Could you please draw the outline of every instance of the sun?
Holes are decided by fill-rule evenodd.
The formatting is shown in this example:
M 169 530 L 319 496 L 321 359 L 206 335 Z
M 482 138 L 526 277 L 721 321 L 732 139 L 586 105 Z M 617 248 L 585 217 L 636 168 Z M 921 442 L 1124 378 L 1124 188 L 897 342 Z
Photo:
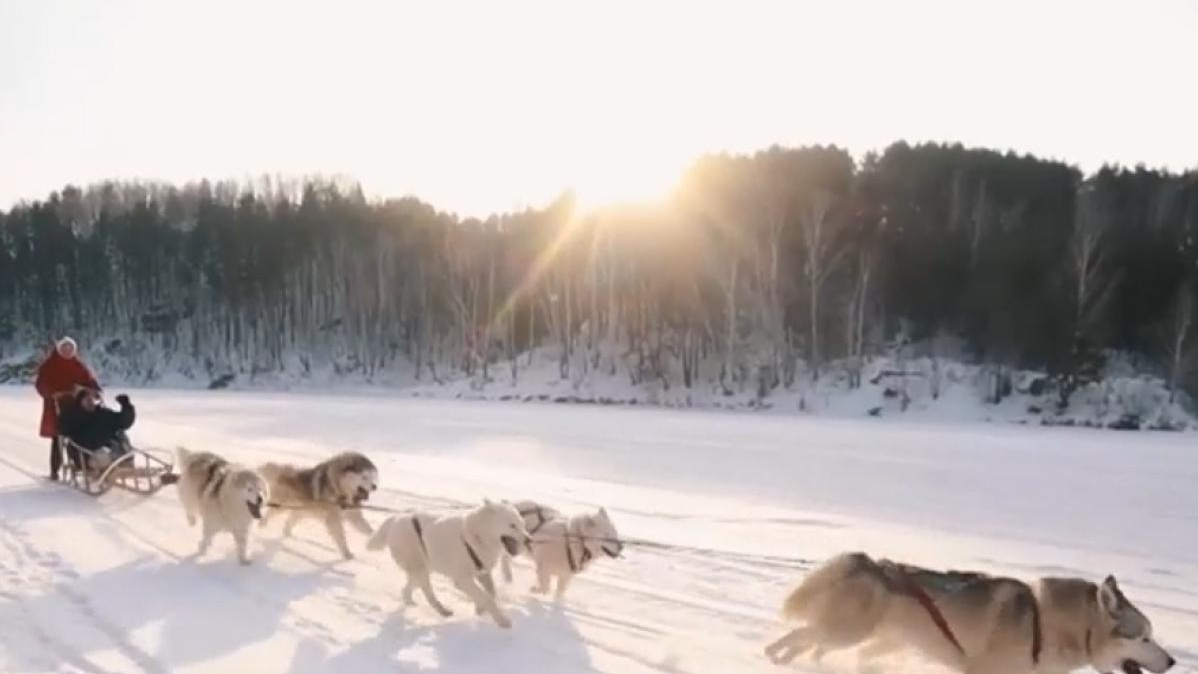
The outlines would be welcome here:
M 588 213 L 604 207 L 633 204 L 660 203 L 666 199 L 678 182 L 682 174 L 681 165 L 677 162 L 664 160 L 640 162 L 634 160 L 618 165 L 588 166 L 571 182 L 578 209 L 583 213 Z

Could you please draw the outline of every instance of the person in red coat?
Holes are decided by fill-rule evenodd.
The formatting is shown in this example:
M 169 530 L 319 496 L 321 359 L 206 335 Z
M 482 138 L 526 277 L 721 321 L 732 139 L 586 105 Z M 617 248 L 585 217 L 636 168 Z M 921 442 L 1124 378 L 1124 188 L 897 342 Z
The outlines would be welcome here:
M 56 342 L 55 347 L 38 368 L 35 383 L 36 390 L 43 400 L 43 409 L 40 426 L 40 437 L 51 439 L 50 456 L 50 478 L 58 481 L 62 460 L 62 452 L 58 442 L 57 413 L 55 402 L 57 397 L 73 395 L 78 387 L 84 387 L 98 391 L 102 390 L 99 383 L 89 369 L 78 357 L 77 343 L 69 337 L 65 337 Z

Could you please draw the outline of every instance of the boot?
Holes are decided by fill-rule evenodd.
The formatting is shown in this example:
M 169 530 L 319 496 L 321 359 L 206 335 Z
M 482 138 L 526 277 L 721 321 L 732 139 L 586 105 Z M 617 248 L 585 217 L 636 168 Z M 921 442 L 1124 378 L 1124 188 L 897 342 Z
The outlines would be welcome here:
M 50 475 L 49 477 L 51 481 L 58 481 L 60 477 L 60 473 L 62 461 L 62 455 L 57 436 L 51 440 L 50 455 Z

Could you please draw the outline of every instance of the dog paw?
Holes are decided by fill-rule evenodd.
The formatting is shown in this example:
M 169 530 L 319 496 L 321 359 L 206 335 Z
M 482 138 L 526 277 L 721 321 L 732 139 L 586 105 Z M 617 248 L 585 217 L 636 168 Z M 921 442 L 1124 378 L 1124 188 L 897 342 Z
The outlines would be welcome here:
M 449 618 L 454 615 L 452 611 L 448 609 L 440 609 L 438 612 L 442 618 Z
M 252 563 L 251 559 L 247 558 L 241 558 L 239 561 L 242 566 L 248 566 Z
M 480 606 L 476 606 L 475 608 L 475 612 L 476 616 L 479 616 L 483 615 L 486 611 L 487 610 Z
M 495 617 L 495 621 L 498 626 L 504 629 L 510 629 L 512 625 L 511 619 L 503 615 L 499 615 Z

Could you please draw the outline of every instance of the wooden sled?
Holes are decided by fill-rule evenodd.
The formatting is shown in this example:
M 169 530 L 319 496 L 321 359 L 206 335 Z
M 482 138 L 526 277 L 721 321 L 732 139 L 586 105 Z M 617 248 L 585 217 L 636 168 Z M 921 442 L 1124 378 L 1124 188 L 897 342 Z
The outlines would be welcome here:
M 122 452 L 114 458 L 110 452 L 98 452 L 87 449 L 75 443 L 66 436 L 59 436 L 60 447 L 67 453 L 64 469 L 67 483 L 83 493 L 97 497 L 114 488 L 146 496 L 154 494 L 163 487 L 176 482 L 177 476 L 172 473 L 174 458 L 172 453 L 160 450 L 146 450 L 133 447 L 122 434 Z M 71 459 L 71 455 L 78 456 L 79 466 Z

